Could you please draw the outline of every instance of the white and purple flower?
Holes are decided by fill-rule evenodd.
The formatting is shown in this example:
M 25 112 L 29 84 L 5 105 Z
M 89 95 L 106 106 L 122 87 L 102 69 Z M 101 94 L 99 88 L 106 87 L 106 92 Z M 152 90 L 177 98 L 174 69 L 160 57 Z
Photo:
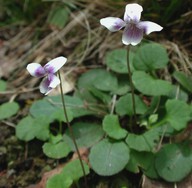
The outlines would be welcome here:
M 142 38 L 143 38 L 143 34 L 150 34 L 151 32 L 160 31 L 163 29 L 161 26 L 153 22 L 147 21 L 140 21 L 141 13 L 143 10 L 142 6 L 138 5 L 140 4 L 132 3 L 134 4 L 130 4 L 126 5 L 126 7 L 124 15 L 124 20 L 121 19 L 116 17 L 110 17 L 102 18 L 100 21 L 101 25 L 105 26 L 108 29 L 112 32 L 118 31 L 124 27 L 125 27 L 122 39 L 122 41 L 125 45 L 129 45 L 130 44 L 134 46 L 141 42 Z
M 62 57 L 58 57 L 50 61 L 45 65 L 42 67 L 40 64 L 36 63 L 31 63 L 27 65 L 27 69 L 30 74 L 35 77 L 42 78 L 40 77 L 44 77 L 41 83 L 40 84 L 39 89 L 40 87 L 40 92 L 46 95 L 52 91 L 56 86 L 60 84 L 60 80 L 59 79 L 54 73 L 55 73 L 66 63 L 67 59 L 67 58 L 60 56 Z

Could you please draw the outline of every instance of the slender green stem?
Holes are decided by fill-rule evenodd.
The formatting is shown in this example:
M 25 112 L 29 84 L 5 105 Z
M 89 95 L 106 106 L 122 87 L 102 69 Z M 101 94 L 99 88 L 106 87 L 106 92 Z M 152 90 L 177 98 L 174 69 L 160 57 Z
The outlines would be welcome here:
M 132 118 L 133 118 L 133 125 L 136 125 L 137 121 L 136 116 L 136 110 L 135 101 L 134 92 L 134 88 L 133 84 L 131 71 L 130 67 L 129 56 L 129 49 L 130 51 L 129 46 L 128 44 L 127 49 L 127 63 L 128 73 L 130 85 L 131 88 L 132 102 L 133 116 L 131 117 L 131 121 L 132 123 Z M 131 126 L 132 128 L 132 125 Z
M 61 96 L 63 108 L 65 119 L 66 117 L 66 121 L 71 137 L 71 138 L 73 141 L 78 157 L 80 161 L 81 166 L 83 173 L 85 181 L 85 187 L 88 188 L 87 183 L 86 175 L 85 170 L 83 163 L 78 147 L 77 142 L 76 142 L 72 127 L 71 126 L 68 118 L 65 102 L 64 95 L 62 85 L 61 75 L 59 71 L 58 72 L 58 73 L 60 81 L 60 86 Z

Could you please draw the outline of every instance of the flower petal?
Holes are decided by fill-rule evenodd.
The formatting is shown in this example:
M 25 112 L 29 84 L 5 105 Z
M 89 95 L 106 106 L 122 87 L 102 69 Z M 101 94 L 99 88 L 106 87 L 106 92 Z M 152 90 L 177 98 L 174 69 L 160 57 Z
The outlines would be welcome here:
M 44 78 L 40 84 L 39 89 L 40 87 L 40 92 L 46 95 L 52 91 L 56 86 L 60 84 L 60 81 L 58 77 L 52 74 L 49 74 L 48 76 Z
M 45 76 L 46 73 L 44 69 L 40 64 L 36 63 L 31 63 L 29 64 L 28 64 L 26 69 L 27 69 L 30 74 L 31 75 L 35 77 L 41 77 Z
M 67 60 L 68 59 L 62 56 L 60 57 L 56 57 L 58 58 L 53 59 L 47 63 L 44 67 L 44 68 L 48 74 L 52 74 L 56 72 L 66 63 Z
M 143 22 L 139 22 L 137 26 L 138 28 L 143 29 L 144 33 L 148 34 L 147 35 L 151 33 L 151 32 L 160 31 L 164 28 L 159 25 L 153 22 L 147 21 L 141 21 Z
M 100 24 L 104 26 L 109 30 L 112 32 L 118 31 L 119 30 L 124 27 L 125 27 L 126 23 L 121 19 L 116 17 L 108 17 L 100 19 Z
M 143 10 L 142 6 L 138 5 L 140 4 L 132 3 L 134 4 L 130 4 L 126 5 L 126 7 L 124 15 L 124 21 L 128 23 L 131 21 L 136 22 L 134 23 L 139 22 L 141 15 L 141 13 Z
M 141 42 L 141 41 L 143 37 L 143 30 L 138 28 L 137 28 L 135 24 L 128 24 L 124 31 L 122 39 L 122 41 L 125 45 L 129 45 L 130 44 L 134 46 Z
M 49 88 L 50 82 L 48 78 L 49 77 L 45 77 L 40 84 L 39 88 L 41 93 L 42 93 L 46 95 L 53 89 L 51 88 Z
M 49 88 L 53 88 L 52 89 L 56 87 L 56 86 L 60 84 L 60 81 L 58 77 L 54 75 L 48 75 L 48 78 L 50 82 L 49 87 Z

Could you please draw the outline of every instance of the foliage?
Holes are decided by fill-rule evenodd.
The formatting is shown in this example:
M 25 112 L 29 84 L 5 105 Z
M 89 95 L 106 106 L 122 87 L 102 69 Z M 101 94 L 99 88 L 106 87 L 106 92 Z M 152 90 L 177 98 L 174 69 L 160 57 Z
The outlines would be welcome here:
M 190 86 L 187 81 L 188 78 L 184 73 L 176 72 L 172 75 L 179 82 L 174 84 L 170 82 L 163 80 L 157 76 L 158 70 L 166 67 L 169 60 L 167 53 L 163 46 L 153 43 L 149 43 L 140 46 L 131 56 L 133 78 L 133 82 L 136 89 L 135 100 L 137 119 L 137 128 L 132 127 L 131 121 L 122 124 L 121 120 L 126 118 L 130 119 L 133 114 L 132 101 L 128 79 L 123 79 L 127 70 L 126 65 L 126 50 L 120 49 L 107 52 L 105 60 L 106 65 L 109 70 L 101 69 L 96 69 L 90 70 L 81 75 L 77 83 L 77 90 L 73 96 L 65 96 L 67 111 L 77 143 L 80 148 L 85 147 L 90 149 L 89 157 L 91 168 L 98 174 L 104 176 L 110 176 L 118 173 L 125 169 L 134 173 L 141 171 L 148 176 L 152 178 L 161 178 L 171 182 L 179 181 L 185 177 L 192 169 L 192 151 L 189 144 L 182 143 L 170 144 L 164 141 L 163 146 L 159 151 L 160 138 L 166 137 L 171 139 L 173 136 L 186 129 L 188 124 L 192 119 L 192 110 L 191 105 L 187 104 L 187 92 L 191 91 Z M 28 141 L 35 138 L 46 141 L 43 147 L 43 152 L 49 157 L 57 159 L 67 157 L 69 153 L 75 149 L 68 130 L 65 127 L 66 120 L 63 115 L 60 95 L 53 97 L 46 97 L 38 101 L 34 102 L 30 109 L 30 115 L 19 122 L 16 128 L 16 133 L 17 137 L 23 140 Z M 62 187 L 69 187 L 74 180 L 70 175 L 63 173 L 55 176 L 48 181 L 47 187 L 50 187 L 62 179 L 64 179 Z M 99 123 L 80 120 L 85 116 L 91 118 L 99 118 Z M 128 86 L 127 88 L 122 89 L 122 79 Z M 118 96 L 114 104 L 111 102 L 114 95 Z M 180 91 L 176 93 L 179 84 L 181 84 Z M 59 124 L 60 128 L 57 129 L 53 124 Z M 180 164 L 187 167 L 181 169 Z M 147 103 L 143 100 L 147 97 Z M 186 89 L 185 93 L 182 88 Z M 116 92 L 121 90 L 123 92 Z
M 151 178 L 156 179 L 162 179 L 169 182 L 176 182 L 180 181 L 188 175 L 192 169 L 192 159 L 191 138 L 185 137 L 181 140 L 177 140 L 177 136 L 188 131 L 192 117 L 191 95 L 192 89 L 191 83 L 192 79 L 191 75 L 186 75 L 184 72 L 171 70 L 173 73 L 170 81 L 164 80 L 161 71 L 169 65 L 169 58 L 168 54 L 163 46 L 155 43 L 145 43 L 134 49 L 129 52 L 129 59 L 135 91 L 135 100 L 137 119 L 137 125 L 133 126 L 132 117 L 134 113 L 132 107 L 133 102 L 130 90 L 130 85 L 127 73 L 127 50 L 122 48 L 107 51 L 104 55 L 104 64 L 103 68 L 89 70 L 84 73 L 78 78 L 75 92 L 70 95 L 65 95 L 68 118 L 70 122 L 79 148 L 87 148 L 90 150 L 89 157 L 90 167 L 84 162 L 87 176 L 90 168 L 96 173 L 102 176 L 111 176 L 116 175 L 122 171 L 126 170 L 132 173 L 142 173 Z M 69 160 L 70 153 L 75 151 L 75 148 L 66 125 L 66 119 L 63 113 L 61 98 L 59 95 L 52 97 L 45 97 L 35 102 L 31 105 L 29 114 L 18 122 L 15 129 L 17 138 L 26 142 L 37 139 L 43 142 L 42 150 L 47 157 L 55 159 Z M 69 20 L 70 13 L 70 9 L 76 9 L 79 5 L 76 0 L 69 2 L 52 2 L 24 0 L 18 1 L 7 0 L 0 2 L 0 14 L 1 26 L 6 26 L 10 24 L 16 25 L 34 21 L 38 16 L 40 12 L 47 25 L 57 29 L 63 29 Z M 144 12 L 145 17 L 151 16 L 150 12 L 157 12 L 151 17 L 158 19 L 157 13 L 162 16 L 159 18 L 164 25 L 171 23 L 178 23 L 175 18 L 179 19 L 184 10 L 188 9 L 187 2 L 183 2 L 179 0 L 172 0 L 168 2 L 150 0 L 142 3 L 149 9 Z M 57 187 L 70 187 L 74 184 L 78 184 L 79 180 L 83 175 L 79 161 L 71 161 L 64 167 L 62 172 L 48 180 L 47 185 L 48 188 Z M 0 105 L 0 120 L 5 120 L 12 117 L 18 113 L 20 106 L 15 102 L 8 102 Z M 121 0 L 110 0 L 112 6 L 121 8 L 125 1 Z M 0 79 L 0 92 L 5 91 L 7 83 Z
M 1 105 L 0 106 L 0 120 L 2 120 L 10 117 L 14 115 L 18 112 L 19 108 L 19 105 L 15 102 L 9 102 L 5 103 Z

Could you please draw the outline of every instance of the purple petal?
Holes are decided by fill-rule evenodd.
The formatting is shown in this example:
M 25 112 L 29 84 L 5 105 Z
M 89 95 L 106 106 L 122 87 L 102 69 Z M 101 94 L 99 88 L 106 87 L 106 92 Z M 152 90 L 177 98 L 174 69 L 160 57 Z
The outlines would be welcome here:
M 56 72 L 66 63 L 67 59 L 67 58 L 60 56 L 62 57 L 58 57 L 48 62 L 44 67 L 44 68 L 48 74 L 52 74 Z
M 58 77 L 52 74 L 49 74 L 48 76 L 44 78 L 40 84 L 40 92 L 46 95 L 52 91 L 56 86 L 60 84 L 60 81 Z
M 119 30 L 124 27 L 125 27 L 126 24 L 122 19 L 114 17 L 106 17 L 108 18 L 103 18 L 100 20 L 100 24 L 102 25 L 112 32 L 118 31 Z
M 141 42 L 141 41 L 143 37 L 143 30 L 138 28 L 137 28 L 135 24 L 128 24 L 124 31 L 122 39 L 122 41 L 125 45 L 129 45 L 130 44 L 134 46 Z
M 32 64 L 28 64 L 26 69 L 27 69 L 30 74 L 35 77 L 41 77 L 45 76 L 46 73 L 44 69 L 40 64 L 36 63 L 30 63 Z
M 126 5 L 126 7 L 124 15 L 124 21 L 127 23 L 132 22 L 136 23 L 139 22 L 139 21 L 141 17 L 141 13 L 143 10 L 142 6 L 138 5 L 140 4 L 132 3 L 134 4 L 130 4 Z
M 46 95 L 53 89 L 51 88 L 49 88 L 50 82 L 48 78 L 49 77 L 45 77 L 40 84 L 39 88 L 41 93 L 42 93 Z
M 153 22 L 147 21 L 141 21 L 143 22 L 139 22 L 137 25 L 138 28 L 143 29 L 144 33 L 148 34 L 147 35 L 151 33 L 151 32 L 160 31 L 164 28 L 159 25 Z
M 60 84 L 60 81 L 58 77 L 54 75 L 48 75 L 48 78 L 50 82 L 49 87 L 49 88 L 53 88 L 52 89 L 56 87 L 56 86 Z

